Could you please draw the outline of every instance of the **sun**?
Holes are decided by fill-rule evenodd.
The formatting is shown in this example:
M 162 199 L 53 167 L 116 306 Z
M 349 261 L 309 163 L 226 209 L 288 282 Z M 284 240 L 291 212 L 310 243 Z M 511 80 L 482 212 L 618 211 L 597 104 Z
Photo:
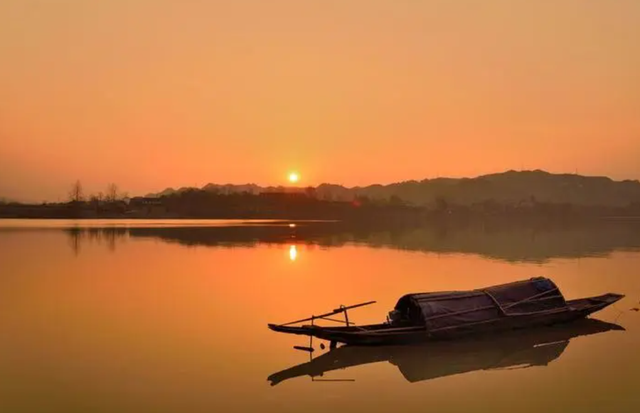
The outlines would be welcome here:
M 291 172 L 288 177 L 288 180 L 292 183 L 296 183 L 299 181 L 300 177 L 298 173 L 296 172 Z

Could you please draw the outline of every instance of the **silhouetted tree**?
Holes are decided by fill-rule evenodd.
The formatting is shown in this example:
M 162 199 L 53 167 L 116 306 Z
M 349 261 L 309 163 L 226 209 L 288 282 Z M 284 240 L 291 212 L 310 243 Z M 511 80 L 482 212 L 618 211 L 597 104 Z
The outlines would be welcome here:
M 93 194 L 89 197 L 90 202 L 95 204 L 102 203 L 100 202 L 104 201 L 104 194 L 101 192 L 97 192 L 99 193 Z
M 80 180 L 77 180 L 72 186 L 69 192 L 69 198 L 71 202 L 81 202 L 84 200 L 84 196 L 82 184 L 81 184 Z
M 114 202 L 118 200 L 119 198 L 119 191 L 118 186 L 114 183 L 110 183 L 107 187 L 106 193 L 105 196 L 105 200 L 108 202 Z
M 97 194 L 93 194 L 91 195 L 89 200 L 92 207 L 93 208 L 95 209 L 96 213 L 99 212 L 101 204 L 102 204 L 104 200 L 104 196 L 102 192 L 98 192 Z

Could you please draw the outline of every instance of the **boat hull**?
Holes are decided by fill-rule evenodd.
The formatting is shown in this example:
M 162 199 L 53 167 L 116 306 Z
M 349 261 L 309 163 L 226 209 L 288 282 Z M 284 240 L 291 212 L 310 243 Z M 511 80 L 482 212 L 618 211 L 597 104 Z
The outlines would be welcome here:
M 414 326 L 398 327 L 388 324 L 381 324 L 362 326 L 338 327 L 326 327 L 310 325 L 302 326 L 283 326 L 272 324 L 267 325 L 271 330 L 283 333 L 310 336 L 335 343 L 341 343 L 351 345 L 392 345 L 417 343 L 429 341 L 452 339 L 472 335 L 490 334 L 505 331 L 564 323 L 584 318 L 593 313 L 601 310 L 623 298 L 623 295 L 611 293 L 599 296 L 567 301 L 567 307 L 542 313 L 507 315 L 480 323 L 473 323 L 435 331 L 428 331 L 425 326 Z

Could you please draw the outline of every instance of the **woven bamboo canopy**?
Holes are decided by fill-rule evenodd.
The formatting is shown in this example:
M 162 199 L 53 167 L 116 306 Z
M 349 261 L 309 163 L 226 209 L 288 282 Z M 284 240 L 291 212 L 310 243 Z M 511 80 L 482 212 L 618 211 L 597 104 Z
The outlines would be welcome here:
M 500 317 L 537 314 L 546 314 L 566 310 L 567 306 L 565 299 L 555 283 L 548 278 L 538 277 L 526 280 L 469 291 L 455 291 L 447 292 L 407 294 L 400 298 L 395 307 L 403 319 L 409 321 L 415 325 L 425 325 L 428 332 L 433 332 L 490 322 Z

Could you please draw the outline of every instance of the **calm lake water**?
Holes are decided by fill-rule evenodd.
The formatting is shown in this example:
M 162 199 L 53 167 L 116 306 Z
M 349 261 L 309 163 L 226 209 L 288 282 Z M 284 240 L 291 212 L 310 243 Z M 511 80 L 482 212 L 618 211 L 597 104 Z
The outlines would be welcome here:
M 330 223 L 154 221 L 0 221 L 0 412 L 338 412 L 432 411 L 437 412 L 640 412 L 640 312 L 631 310 L 640 306 L 640 227 L 628 224 L 565 228 L 408 229 L 389 231 L 327 229 Z M 541 275 L 553 278 L 568 299 L 614 292 L 626 294 L 626 299 L 592 317 L 625 328 L 613 331 L 603 323 L 574 326 L 511 340 L 402 348 L 368 349 L 331 353 L 316 346 L 315 363 L 282 373 L 279 372 L 309 361 L 309 354 L 293 350 L 292 346 L 309 344 L 306 338 L 273 333 L 266 324 L 284 322 L 350 304 L 376 299 L 378 304 L 353 311 L 349 316 L 359 324 L 381 321 L 403 293 L 474 288 Z

